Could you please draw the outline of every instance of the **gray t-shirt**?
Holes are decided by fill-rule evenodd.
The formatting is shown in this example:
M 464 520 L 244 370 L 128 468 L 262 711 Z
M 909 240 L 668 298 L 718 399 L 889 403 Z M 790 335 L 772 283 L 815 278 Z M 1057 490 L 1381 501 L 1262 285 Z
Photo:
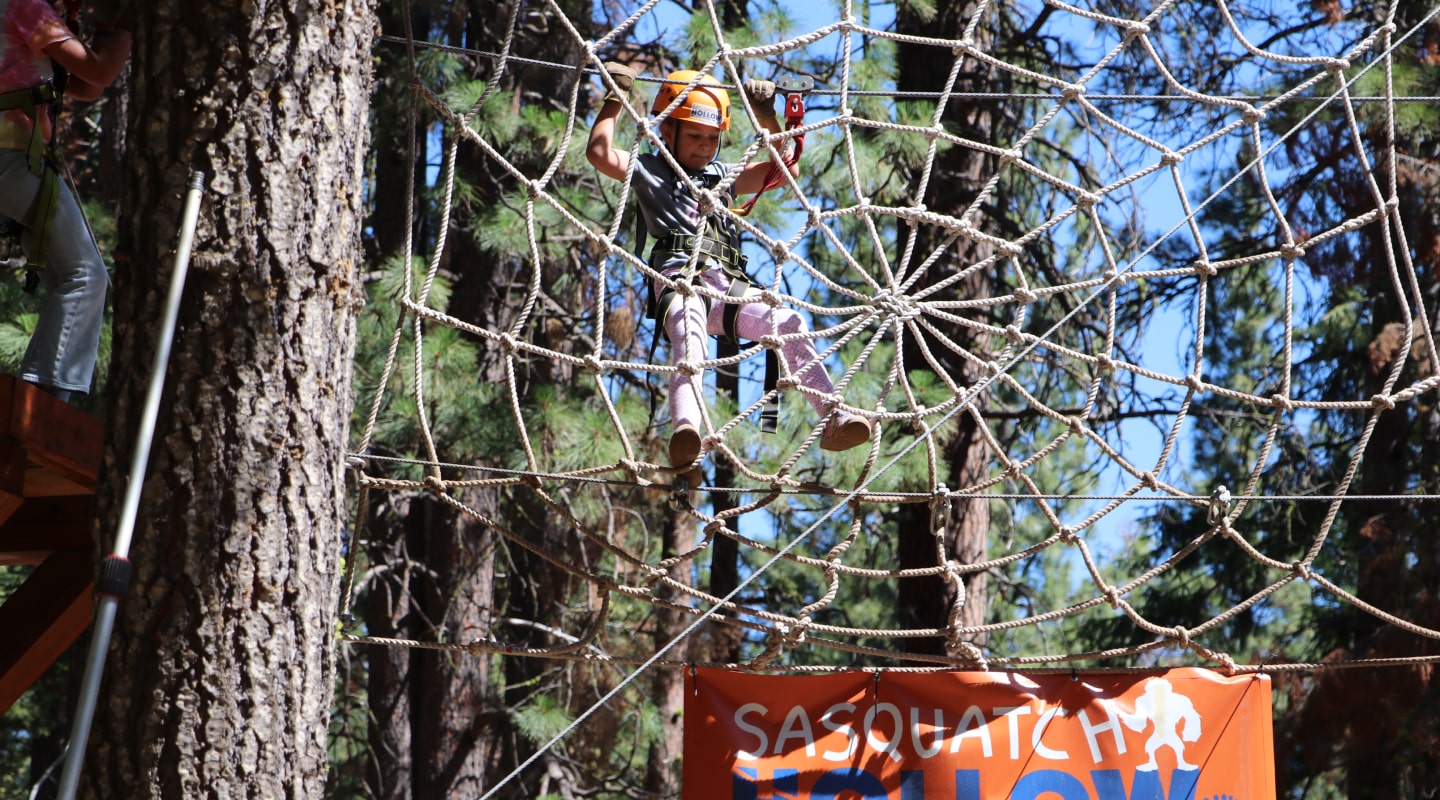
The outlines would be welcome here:
M 699 212 L 699 204 L 684 181 L 675 173 L 664 159 L 652 153 L 638 155 L 632 186 L 649 235 L 655 240 L 668 234 L 694 235 L 699 232 L 704 221 Z M 735 165 L 712 162 L 703 171 L 691 175 L 691 180 L 699 186 L 715 186 L 729 174 Z M 661 272 L 684 265 L 688 259 L 678 252 L 656 268 Z M 729 221 L 717 218 L 723 224 Z

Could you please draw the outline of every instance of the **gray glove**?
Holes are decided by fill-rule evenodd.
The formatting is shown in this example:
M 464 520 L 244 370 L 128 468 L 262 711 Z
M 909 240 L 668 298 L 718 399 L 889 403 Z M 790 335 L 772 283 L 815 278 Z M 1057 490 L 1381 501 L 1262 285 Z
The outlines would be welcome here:
M 630 91 L 637 73 L 628 66 L 615 62 L 606 62 L 603 66 L 615 84 L 615 90 L 608 91 L 603 99 L 605 103 L 613 100 L 619 102 L 628 101 Z
M 751 106 L 760 119 L 774 119 L 776 115 L 774 103 L 776 92 L 776 86 L 774 82 L 760 79 L 750 79 L 745 81 L 742 87 Z

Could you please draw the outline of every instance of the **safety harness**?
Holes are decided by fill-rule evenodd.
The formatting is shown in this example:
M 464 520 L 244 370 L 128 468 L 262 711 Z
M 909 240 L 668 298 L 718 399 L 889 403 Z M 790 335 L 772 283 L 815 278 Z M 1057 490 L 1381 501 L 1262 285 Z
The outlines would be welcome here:
M 746 270 L 748 259 L 741 251 L 739 233 L 732 221 L 712 216 L 706 220 L 703 232 L 695 234 L 668 232 L 657 239 L 649 255 L 650 267 L 674 281 L 675 286 L 662 286 L 657 293 L 655 281 L 651 281 L 647 298 L 647 316 L 655 322 L 655 332 L 651 345 L 650 361 L 664 327 L 664 322 L 680 295 L 675 287 L 683 283 L 695 287 L 704 271 L 717 268 L 730 280 L 725 296 L 739 300 L 753 284 Z M 774 392 L 779 380 L 778 353 L 767 349 L 764 391 L 769 397 L 761 411 L 761 430 L 773 434 L 778 426 L 779 401 Z M 726 303 L 723 312 L 722 334 L 718 337 L 717 354 L 721 360 L 738 355 L 740 339 L 737 328 L 740 303 Z M 702 188 L 713 188 L 722 179 L 722 171 L 712 163 L 701 174 L 692 177 Z M 635 254 L 643 256 L 647 235 L 643 215 L 636 213 Z M 678 256 L 685 258 L 684 266 L 663 273 L 663 266 Z M 652 393 L 652 418 L 654 397 Z
M 34 246 L 29 256 L 24 291 L 33 293 L 38 283 L 38 271 L 47 264 L 51 236 L 61 189 L 60 174 L 52 142 L 42 137 L 38 107 L 45 105 L 52 106 L 63 95 L 63 89 L 55 83 L 63 83 L 65 73 L 57 72 L 58 81 L 27 88 L 0 93 L 0 113 L 17 109 L 22 110 L 31 121 L 31 134 L 26 151 L 28 169 L 39 181 L 39 187 L 25 215 L 18 223 L 33 232 Z M 52 141 L 55 122 L 52 117 Z
M 737 300 L 745 295 L 753 284 L 746 270 L 748 259 L 742 252 L 738 229 L 732 220 L 714 216 L 707 218 L 703 231 L 696 234 L 667 233 L 657 239 L 649 255 L 649 265 L 658 273 L 664 264 L 679 255 L 685 258 L 684 267 L 667 275 L 677 284 L 695 285 L 707 269 L 718 268 L 729 280 L 726 298 Z M 779 353 L 774 349 L 767 349 L 763 391 L 767 399 L 760 413 L 761 431 L 774 434 L 778 426 L 779 399 L 776 390 L 779 380 Z M 802 126 L 805 109 L 803 96 L 814 88 L 814 80 L 807 76 L 777 81 L 776 89 L 787 95 L 786 109 L 787 131 Z M 804 133 L 794 136 L 794 149 L 779 163 L 772 163 L 761 189 L 743 205 L 731 210 L 741 216 L 747 216 L 764 191 L 783 185 L 782 168 L 787 169 L 797 162 L 804 145 Z M 679 294 L 674 286 L 666 286 L 657 293 L 652 280 L 647 301 L 647 314 L 656 324 L 651 346 L 651 360 L 666 318 Z M 740 302 L 726 302 L 723 314 L 722 333 L 717 340 L 717 356 L 721 361 L 738 355 L 740 342 L 737 327 Z M 713 163 L 692 179 L 704 189 L 714 188 L 723 177 L 722 171 Z M 637 212 L 635 255 L 643 257 L 647 232 L 643 215 Z M 652 392 L 652 419 L 654 397 Z

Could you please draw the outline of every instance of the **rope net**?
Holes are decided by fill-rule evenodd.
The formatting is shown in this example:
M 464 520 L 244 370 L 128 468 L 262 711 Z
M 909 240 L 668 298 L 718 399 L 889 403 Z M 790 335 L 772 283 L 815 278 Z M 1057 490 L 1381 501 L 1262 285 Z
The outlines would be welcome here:
M 1196 662 L 1252 670 L 1265 653 L 1227 654 L 1206 639 L 1238 616 L 1288 602 L 1347 604 L 1426 641 L 1440 632 L 1370 603 L 1322 567 L 1346 502 L 1426 502 L 1427 496 L 1364 498 L 1354 480 L 1384 411 L 1427 402 L 1440 378 L 1429 316 L 1405 232 L 1392 127 L 1405 98 L 1393 80 L 1395 52 L 1409 34 L 1388 20 L 1338 27 L 1306 54 L 1271 52 L 1219 3 L 1244 96 L 1189 83 L 1173 66 L 1175 34 L 1194 22 L 1188 3 L 1160 2 L 1143 18 L 1125 19 L 1047 0 L 1045 30 L 1077 44 L 1062 66 L 1009 62 L 984 29 L 994 14 L 976 13 L 957 40 L 898 34 L 843 5 L 833 18 L 762 44 L 730 41 L 713 5 L 677 22 L 654 0 L 593 40 L 553 2 L 527 9 L 580 56 L 566 64 L 505 48 L 471 56 L 494 61 L 484 96 L 463 103 L 415 77 L 416 104 L 443 129 L 443 161 L 435 175 L 434 248 L 398 290 L 401 305 L 352 464 L 363 491 L 434 497 L 592 587 L 590 608 L 546 650 L 512 647 L 497 630 L 476 630 L 469 641 L 427 642 L 351 635 L 353 641 L 486 653 L 692 664 L 665 651 L 614 653 L 603 632 L 653 605 L 693 621 L 686 631 L 730 629 L 747 668 L 817 669 L 856 664 L 1030 668 Z M 631 250 L 632 181 L 600 181 L 583 157 L 589 122 L 609 84 L 601 65 L 629 41 L 685 24 L 713 47 L 692 65 L 731 86 L 829 64 L 800 127 L 765 136 L 741 91 L 721 159 L 742 164 L 778 158 L 807 136 L 801 176 L 764 195 L 753 216 L 736 215 L 723 189 L 693 188 L 704 212 L 733 219 L 744 234 L 751 274 L 767 305 L 799 310 L 810 325 L 742 344 L 737 355 L 671 364 L 640 309 L 649 282 L 671 283 Z M 1308 255 L 1364 239 L 1380 258 L 1367 265 L 1395 288 L 1397 352 L 1371 386 L 1335 400 L 1306 366 L 1324 288 Z M 460 152 L 511 189 L 501 210 L 519 267 L 505 326 L 452 314 L 436 278 L 481 268 L 447 252 Z M 492 408 L 515 433 L 503 456 L 478 459 L 438 431 L 426 340 L 473 340 L 495 365 Z M 517 101 L 565 112 L 564 136 L 546 145 L 543 161 L 518 157 L 488 107 L 506 70 L 541 66 L 565 73 L 562 96 Z M 1209 549 L 1246 564 L 1247 599 L 1197 618 L 1158 618 L 1139 597 Z M 703 412 L 702 486 L 688 485 L 666 461 L 665 386 L 675 371 L 705 381 L 724 369 L 739 373 L 738 397 L 707 388 Z M 1305 495 L 1269 478 L 1287 443 L 1324 419 L 1350 426 L 1333 491 Z M 782 366 L 780 433 L 758 433 L 764 353 L 807 338 L 833 375 L 834 392 L 821 396 Z M 850 611 L 894 602 L 899 583 L 926 578 L 949 606 L 946 625 L 858 626 Z M 1321 127 L 1365 193 L 1338 214 L 1325 181 L 1296 185 L 1308 165 L 1298 143 Z M 517 494 L 571 528 L 564 547 L 537 545 L 505 518 L 468 502 L 476 491 Z M 619 126 L 632 152 L 660 148 L 653 70 L 638 80 Z M 884 48 L 936 72 L 936 92 L 906 92 L 862 58 Z M 869 446 L 832 454 L 818 448 L 828 414 L 862 414 L 877 426 Z M 1070 625 L 1097 618 L 1128 624 L 1136 633 L 1112 649 L 1071 652 Z M 1284 542 L 1254 535 L 1248 521 L 1274 502 L 1301 509 L 1299 532 Z M 620 510 L 628 496 L 685 522 L 679 549 L 664 554 L 655 541 L 663 519 L 633 520 Z M 722 541 L 739 547 L 739 583 L 723 597 L 712 592 L 711 566 Z M 419 432 L 418 456 L 376 446 L 377 432 L 399 415 Z M 583 394 L 586 414 L 558 420 L 538 372 Z M 921 526 L 930 565 L 902 565 L 894 539 Z M 1207 435 L 1230 455 L 1224 475 L 1190 467 Z M 1167 519 L 1192 521 L 1188 542 L 1161 547 L 1149 529 Z M 543 265 L 560 263 L 580 289 L 558 287 Z M 1258 212 L 1241 226 L 1236 197 Z M 724 294 L 700 285 L 690 290 L 723 304 Z M 962 127 L 946 109 L 975 108 Z M 905 640 L 944 643 L 918 653 Z M 413 55 L 426 43 L 394 38 Z M 1266 670 L 1314 666 L 1268 662 Z

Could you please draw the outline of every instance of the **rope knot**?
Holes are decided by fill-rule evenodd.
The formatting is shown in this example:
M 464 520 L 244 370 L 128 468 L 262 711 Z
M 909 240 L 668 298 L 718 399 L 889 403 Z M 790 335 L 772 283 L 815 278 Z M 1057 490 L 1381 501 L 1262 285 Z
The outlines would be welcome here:
M 1102 195 L 1093 192 L 1083 191 L 1076 197 L 1076 204 L 1083 210 L 1089 209 L 1100 203 L 1103 199 Z
M 774 630 L 779 646 L 783 648 L 794 648 L 803 643 L 805 639 L 805 629 L 803 625 L 797 625 L 793 627 L 783 622 L 776 622 Z
M 1095 363 L 1098 371 L 1102 373 L 1107 373 L 1112 372 L 1116 369 L 1115 360 L 1108 355 L 1102 354 L 1096 357 Z
M 699 197 L 697 203 L 697 211 L 702 216 L 709 216 L 718 212 L 722 206 L 716 194 L 713 190 L 703 189 L 699 193 Z
M 1184 383 L 1190 389 L 1198 392 L 1204 390 L 1204 384 L 1199 375 L 1193 373 L 1186 376 Z
M 1079 436 L 1083 436 L 1085 432 L 1084 420 L 1078 416 L 1070 416 L 1066 420 L 1070 433 Z
M 1184 157 L 1181 153 L 1168 149 L 1161 155 L 1161 164 L 1165 166 L 1172 166 L 1184 162 Z
M 1005 334 L 1008 340 L 1016 344 L 1022 344 L 1024 341 L 1024 336 L 1019 327 L 1013 323 L 1005 327 Z
M 1061 541 L 1067 544 L 1075 544 L 1079 542 L 1078 529 L 1073 526 L 1067 525 L 1062 525 L 1058 530 L 1059 537 Z
M 1153 490 L 1158 489 L 1159 483 L 1157 477 L 1153 471 L 1145 471 L 1139 477 L 1140 482 L 1148 489 Z
M 901 321 L 908 321 L 920 315 L 918 308 L 909 297 L 885 289 L 873 296 L 871 303 L 878 310 Z
M 604 372 L 605 368 L 600 358 L 592 353 L 584 357 L 584 363 L 586 368 L 592 372 L 599 374 Z
M 1133 39 L 1148 33 L 1151 31 L 1149 24 L 1139 21 L 1130 22 L 1126 27 L 1125 38 L 1129 39 Z
M 1111 586 L 1105 587 L 1105 598 L 1112 609 L 1118 610 L 1122 601 L 1122 596 L 1117 587 Z
M 1028 303 L 1036 301 L 1039 297 L 1033 291 L 1025 287 L 1020 287 L 1014 290 L 1013 294 L 1015 299 L 1023 303 Z
M 1244 121 L 1248 124 L 1253 124 L 1257 123 L 1265 118 L 1266 114 L 1262 109 L 1254 107 L 1247 107 L 1243 114 Z
M 1061 94 L 1064 99 L 1072 101 L 1084 95 L 1086 91 L 1084 84 L 1067 84 L 1062 90 Z
M 1347 59 L 1341 58 L 1334 58 L 1327 64 L 1326 69 L 1332 74 L 1336 74 L 1342 72 L 1350 67 L 1350 63 Z
M 1303 561 L 1297 561 L 1292 564 L 1292 572 L 1299 578 L 1307 582 L 1311 581 L 1313 577 L 1312 572 L 1308 564 Z
M 776 388 L 781 391 L 790 391 L 798 388 L 801 384 L 793 375 L 782 377 L 777 379 Z
M 785 645 L 788 649 L 797 647 L 805 642 L 808 628 L 812 621 L 810 615 L 804 615 L 797 620 L 797 624 L 791 628 L 790 632 L 785 638 Z
M 423 482 L 426 489 L 436 494 L 443 494 L 445 491 L 445 482 L 439 476 L 433 475 L 428 475 Z
M 675 370 L 684 377 L 692 377 L 703 372 L 697 361 L 688 359 L 677 362 L 674 366 Z
M 1305 247 L 1288 242 L 1281 246 L 1280 251 L 1282 258 L 1289 260 L 1299 259 L 1304 257 L 1306 253 Z
M 512 355 L 517 347 L 517 341 L 513 335 L 508 332 L 506 332 L 499 335 L 499 344 L 503 354 L 507 356 Z
M 767 305 L 773 307 L 778 307 L 782 305 L 783 301 L 779 294 L 769 289 L 761 290 L 760 300 Z
M 1284 395 L 1280 394 L 1272 395 L 1271 401 L 1273 406 L 1283 411 L 1293 411 L 1295 406 L 1292 400 Z
M 779 336 L 772 334 L 766 334 L 759 339 L 759 343 L 767 350 L 780 350 L 783 346 L 783 340 Z
M 1022 155 L 1018 150 L 1010 149 L 1001 153 L 999 160 L 1001 166 L 1008 166 L 1021 159 Z
M 1219 269 L 1210 262 L 1202 259 L 1194 261 L 1193 268 L 1198 275 L 1205 277 L 1215 277 L 1218 273 Z
M 1378 410 L 1393 410 L 1395 407 L 1395 402 L 1393 398 L 1387 395 L 1377 394 L 1371 398 L 1372 405 Z
M 1190 648 L 1190 632 L 1183 626 L 1178 625 L 1174 627 L 1172 634 L 1174 638 L 1180 646 Z
M 1237 671 L 1237 665 L 1233 659 L 1229 654 L 1221 652 L 1212 656 L 1215 660 L 1221 664 L 1222 669 L 1226 672 L 1227 676 L 1233 676 Z

